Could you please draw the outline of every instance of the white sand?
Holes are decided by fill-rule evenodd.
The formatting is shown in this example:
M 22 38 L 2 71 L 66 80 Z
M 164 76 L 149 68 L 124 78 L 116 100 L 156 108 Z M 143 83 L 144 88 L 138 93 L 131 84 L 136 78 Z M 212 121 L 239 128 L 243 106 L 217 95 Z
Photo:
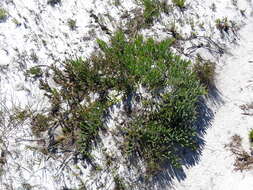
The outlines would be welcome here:
M 199 16 L 201 23 L 195 23 L 199 35 L 211 35 L 215 41 L 229 45 L 229 53 L 219 60 L 217 66 L 217 85 L 223 104 L 216 105 L 210 103 L 212 109 L 215 114 L 213 120 L 204 137 L 205 145 L 196 165 L 184 170 L 185 176 L 183 181 L 173 180 L 173 185 L 165 187 L 165 189 L 187 190 L 248 190 L 253 189 L 253 172 L 233 172 L 234 155 L 223 147 L 229 142 L 232 135 L 237 134 L 242 135 L 244 148 L 249 149 L 248 132 L 252 127 L 253 117 L 242 115 L 239 106 L 253 101 L 253 21 L 250 17 L 252 9 L 252 2 L 245 0 L 238 1 L 238 8 L 232 6 L 231 0 L 216 0 L 208 1 L 204 0 L 188 1 L 192 6 L 191 10 L 185 13 L 195 19 Z M 116 1 L 97 0 L 94 4 L 93 0 L 74 1 L 62 0 L 62 6 L 53 8 L 47 5 L 45 0 L 2 0 L 0 4 L 9 11 L 9 19 L 4 23 L 0 23 L 0 68 L 8 67 L 0 76 L 0 95 L 1 105 L 5 104 L 10 109 L 13 103 L 23 106 L 30 104 L 33 108 L 46 106 L 46 101 L 42 99 L 42 94 L 38 89 L 37 83 L 26 81 L 20 70 L 19 62 L 22 58 L 26 64 L 21 70 L 39 64 L 50 64 L 57 60 L 62 60 L 70 56 L 89 56 L 94 49 L 96 37 L 108 39 L 100 29 L 89 16 L 89 11 L 93 10 L 97 15 L 108 13 L 114 21 L 104 17 L 109 29 L 114 31 L 121 20 L 122 10 L 130 10 L 138 7 L 131 1 L 124 1 L 122 8 L 109 5 Z M 88 185 L 88 189 L 96 190 L 101 183 L 107 184 L 103 189 L 113 189 L 113 183 L 111 177 L 106 178 L 106 174 L 89 176 L 89 171 L 79 164 L 83 174 L 78 173 L 74 165 L 69 162 L 69 168 L 65 168 L 64 172 L 60 173 L 62 168 L 62 163 L 49 158 L 27 148 L 27 145 L 34 145 L 29 141 L 25 141 L 21 139 L 32 140 L 31 131 L 24 125 L 14 130 L 1 126 L 1 135 L 9 152 L 3 174 L 0 179 L 0 190 L 7 190 L 7 186 L 15 190 L 25 189 L 21 184 L 28 183 L 33 186 L 35 190 L 39 189 L 51 190 L 60 189 L 64 187 L 76 187 L 80 184 L 80 180 Z M 237 46 L 230 43 L 234 37 L 228 36 L 224 39 L 220 39 L 220 33 L 215 28 L 215 19 L 226 17 L 239 23 L 247 23 L 240 32 L 240 39 Z M 168 18 L 164 14 L 161 23 L 156 23 L 152 30 L 143 30 L 143 34 L 160 38 L 167 37 L 168 33 L 162 31 L 175 15 Z M 77 19 L 77 31 L 71 31 L 66 24 L 68 18 Z M 37 53 L 39 63 L 32 62 L 29 56 L 33 51 Z M 189 27 L 177 25 L 183 33 L 190 32 Z M 218 8 L 216 12 L 210 12 L 210 5 L 214 2 Z M 16 27 L 12 20 L 14 18 L 22 23 L 22 27 Z M 240 10 L 245 10 L 248 19 L 241 16 Z M 203 24 L 207 30 L 200 30 L 197 24 Z M 131 178 L 131 173 L 124 172 L 125 178 Z M 210 56 L 207 51 L 203 51 L 206 56 Z M 180 11 L 175 17 L 180 17 Z M 48 44 L 43 45 L 43 39 Z

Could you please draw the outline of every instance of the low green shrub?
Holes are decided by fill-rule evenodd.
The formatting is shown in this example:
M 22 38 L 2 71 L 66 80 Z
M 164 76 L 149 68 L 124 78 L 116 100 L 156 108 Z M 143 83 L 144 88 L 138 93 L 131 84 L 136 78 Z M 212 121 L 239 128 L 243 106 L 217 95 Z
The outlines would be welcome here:
M 17 108 L 13 111 L 13 115 L 11 117 L 12 120 L 23 122 L 28 118 L 31 117 L 31 112 L 30 114 L 29 110 L 22 110 L 21 108 Z
M 25 75 L 29 77 L 33 77 L 31 78 L 36 79 L 42 77 L 43 73 L 40 67 L 35 67 L 37 66 L 33 67 L 32 67 L 26 71 Z
M 156 42 L 152 39 L 143 40 L 143 37 L 139 36 L 131 40 L 127 40 L 122 33 L 117 33 L 109 46 L 104 41 L 99 41 L 100 47 L 105 54 L 105 58 L 102 62 L 105 67 L 100 70 L 109 70 L 108 74 L 115 77 L 110 80 L 117 90 L 127 93 L 134 93 L 140 84 L 143 86 L 154 96 L 151 102 L 147 101 L 146 109 L 132 120 L 129 125 L 125 128 L 125 143 L 127 148 L 127 152 L 133 153 L 137 153 L 147 161 L 147 166 L 150 166 L 150 163 L 154 163 L 159 165 L 152 168 L 159 168 L 160 163 L 166 160 L 170 160 L 174 166 L 180 166 L 180 160 L 177 155 L 178 147 L 189 147 L 195 149 L 197 145 L 195 140 L 196 132 L 193 126 L 197 116 L 197 107 L 198 97 L 206 93 L 198 79 L 196 73 L 189 71 L 190 62 L 183 60 L 178 56 L 174 55 L 170 50 L 170 46 L 173 44 L 174 40 L 170 39 L 159 42 Z M 173 90 L 165 93 L 158 93 L 158 91 L 169 87 Z M 152 101 L 159 98 L 159 102 Z
M 83 154 L 88 160 L 92 159 L 90 152 L 93 144 L 99 139 L 99 131 L 106 129 L 105 124 L 108 114 L 108 110 L 115 102 L 114 98 L 110 95 L 110 91 L 115 91 L 119 94 L 123 95 L 121 101 L 125 102 L 130 97 L 135 95 L 141 85 L 151 96 L 151 98 L 141 98 L 142 109 L 137 113 L 133 112 L 129 106 L 125 111 L 130 117 L 124 126 L 119 126 L 124 139 L 124 145 L 123 152 L 131 155 L 138 154 L 146 162 L 148 170 L 153 171 L 159 169 L 162 163 L 166 161 L 171 161 L 174 166 L 180 167 L 180 158 L 177 154 L 180 148 L 188 147 L 193 149 L 197 148 L 196 139 L 196 130 L 193 126 L 197 116 L 197 108 L 198 98 L 205 93 L 205 91 L 198 79 L 196 74 L 189 69 L 191 62 L 182 59 L 173 53 L 170 49 L 174 42 L 174 39 L 168 39 L 158 42 L 150 38 L 145 40 L 141 35 L 128 40 L 122 32 L 117 32 L 111 39 L 109 43 L 101 40 L 97 41 L 101 51 L 96 53 L 89 59 L 84 61 L 81 58 L 73 60 L 66 60 L 63 64 L 61 69 L 54 66 L 51 67 L 53 81 L 57 84 L 57 88 L 51 86 L 46 80 L 40 79 L 40 88 L 45 91 L 45 96 L 48 97 L 51 104 L 51 111 L 47 116 L 50 124 L 58 125 L 62 126 L 65 136 L 72 139 L 79 152 Z

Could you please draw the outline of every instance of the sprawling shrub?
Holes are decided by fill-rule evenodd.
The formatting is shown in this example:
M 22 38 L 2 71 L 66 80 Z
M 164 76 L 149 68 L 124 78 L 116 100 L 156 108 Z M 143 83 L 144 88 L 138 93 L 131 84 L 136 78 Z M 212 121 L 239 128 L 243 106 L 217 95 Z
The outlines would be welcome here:
M 122 32 L 118 32 L 111 38 L 110 43 L 99 40 L 97 41 L 101 51 L 95 54 L 89 59 L 85 61 L 81 59 L 71 60 L 66 60 L 61 69 L 57 67 L 52 67 L 54 81 L 57 85 L 53 87 L 45 80 L 41 79 L 40 84 L 41 89 L 44 90 L 51 103 L 51 112 L 44 117 L 40 115 L 41 118 L 50 118 L 54 120 L 47 123 L 61 126 L 66 136 L 65 140 L 72 143 L 76 146 L 78 151 L 83 153 L 86 158 L 90 158 L 90 152 L 93 142 L 97 142 L 99 131 L 106 129 L 105 122 L 108 117 L 108 108 L 114 104 L 114 100 L 110 92 L 115 91 L 122 95 L 121 101 L 126 102 L 127 99 L 136 95 L 141 86 L 150 96 L 146 96 L 142 95 L 138 104 L 142 107 L 138 113 L 131 111 L 131 105 L 125 111 L 130 113 L 130 117 L 126 119 L 127 123 L 123 126 L 119 126 L 124 139 L 123 151 L 132 155 L 136 154 L 142 157 L 147 163 L 148 169 L 152 171 L 160 166 L 160 164 L 167 160 L 171 161 L 175 166 L 179 166 L 180 160 L 177 154 L 180 148 L 184 147 L 197 148 L 195 137 L 197 132 L 193 126 L 197 116 L 197 106 L 198 98 L 205 93 L 195 73 L 190 70 L 190 62 L 182 59 L 169 49 L 174 42 L 173 38 L 157 42 L 150 38 L 146 40 L 141 36 L 136 37 L 128 40 Z

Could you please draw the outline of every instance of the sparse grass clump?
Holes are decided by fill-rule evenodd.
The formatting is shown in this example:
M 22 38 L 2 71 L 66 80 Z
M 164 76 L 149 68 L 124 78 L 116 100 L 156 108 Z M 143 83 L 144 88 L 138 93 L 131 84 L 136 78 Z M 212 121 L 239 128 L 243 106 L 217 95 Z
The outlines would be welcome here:
M 180 8 L 183 9 L 181 8 L 185 8 L 185 4 L 186 0 L 172 0 L 173 4 L 174 4 Z
M 155 18 L 159 16 L 160 12 L 160 5 L 159 1 L 155 0 L 140 0 L 142 3 L 144 7 L 144 12 L 143 14 L 145 21 L 146 24 L 151 24 Z
M 25 75 L 34 78 L 32 79 L 36 79 L 42 77 L 43 73 L 41 68 L 39 67 L 35 67 L 37 66 L 33 67 L 32 67 L 26 71 Z
M 114 181 L 115 185 L 114 190 L 126 190 L 127 189 L 122 179 L 117 175 L 114 177 Z
M 253 129 L 251 129 L 249 135 L 250 144 L 251 143 L 253 143 Z
M 11 120 L 14 121 L 24 122 L 25 120 L 31 116 L 31 114 L 29 110 L 28 109 L 24 109 L 24 110 L 20 108 L 16 108 L 14 111 L 12 117 L 11 115 Z
M 45 115 L 41 114 L 37 114 L 32 116 L 31 124 L 32 128 L 31 128 L 34 135 L 38 137 L 39 137 L 41 133 L 47 130 L 49 126 L 49 122 L 51 121 L 51 118 L 50 118 Z
M 150 25 L 154 22 L 154 20 L 158 18 L 161 13 L 163 12 L 167 14 L 170 12 L 171 7 L 169 5 L 168 6 L 166 1 L 154 0 L 139 0 L 142 4 L 144 8 L 143 17 L 144 17 L 144 21 L 145 25 L 149 26 Z
M 76 20 L 70 19 L 69 18 L 67 22 L 68 24 L 68 25 L 71 30 L 75 30 L 77 28 L 76 24 Z
M 242 138 L 238 135 L 234 135 L 233 137 L 232 135 L 231 142 L 225 147 L 229 147 L 230 151 L 236 156 L 235 162 L 234 164 L 235 170 L 240 170 L 240 171 L 252 169 L 253 167 L 253 158 L 252 154 L 251 154 L 244 150 L 244 149 L 242 146 Z
M 225 18 L 220 19 L 216 19 L 215 21 L 216 25 L 216 27 L 220 32 L 224 32 L 228 33 L 229 29 L 230 29 L 230 25 L 228 20 L 226 16 Z
M 31 60 L 35 63 L 36 63 L 40 60 L 39 59 L 36 53 L 34 52 L 32 52 L 30 56 Z
M 62 64 L 62 69 L 52 66 L 52 78 L 58 88 L 52 86 L 45 80 L 40 79 L 40 88 L 45 91 L 45 96 L 48 97 L 51 104 L 51 112 L 43 116 L 35 119 L 40 121 L 47 120 L 47 125 L 39 125 L 40 122 L 34 122 L 33 126 L 43 131 L 45 126 L 49 128 L 53 126 L 61 126 L 64 134 L 66 137 L 61 143 L 66 140 L 70 140 L 80 153 L 86 158 L 91 160 L 90 152 L 92 148 L 92 144 L 98 142 L 99 136 L 99 131 L 106 130 L 105 122 L 108 117 L 110 107 L 116 103 L 110 92 L 115 91 L 120 95 L 120 101 L 125 102 L 130 106 L 123 107 L 127 118 L 124 125 L 119 127 L 124 139 L 123 147 L 122 151 L 131 155 L 139 155 L 146 163 L 147 169 L 156 170 L 166 161 L 170 161 L 175 166 L 180 167 L 180 163 L 179 148 L 188 148 L 197 149 L 196 134 L 196 130 L 193 126 L 197 116 L 197 105 L 199 97 L 206 93 L 198 79 L 196 74 L 189 69 L 191 62 L 182 59 L 173 53 L 170 49 L 174 42 L 174 39 L 168 39 L 158 42 L 150 38 L 146 40 L 140 35 L 128 40 L 122 32 L 117 32 L 111 39 L 109 44 L 99 39 L 97 42 L 100 48 L 100 52 L 96 52 L 90 59 L 86 60 L 81 59 L 67 60 Z M 150 95 L 150 98 L 144 98 L 141 94 L 139 103 L 142 107 L 137 113 L 132 110 L 133 104 L 129 99 L 135 97 L 141 85 Z
M 196 62 L 193 67 L 194 74 L 195 72 L 197 76 L 202 84 L 207 90 L 210 89 L 215 86 L 215 71 L 216 65 L 215 63 L 208 60 L 204 60 L 198 55 L 196 59 Z
M 8 17 L 8 13 L 5 9 L 1 8 L 0 9 L 0 22 L 4 22 L 7 18 Z

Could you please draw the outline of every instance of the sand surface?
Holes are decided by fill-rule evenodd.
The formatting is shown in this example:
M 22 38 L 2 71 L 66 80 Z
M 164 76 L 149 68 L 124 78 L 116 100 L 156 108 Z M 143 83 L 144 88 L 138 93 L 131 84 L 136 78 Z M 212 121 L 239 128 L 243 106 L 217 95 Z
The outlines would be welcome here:
M 240 135 L 243 139 L 243 147 L 248 151 L 250 146 L 248 139 L 249 130 L 253 128 L 253 116 L 243 115 L 240 105 L 253 103 L 253 36 L 252 1 L 246 0 L 238 1 L 238 7 L 233 6 L 231 0 L 197 0 L 189 2 L 192 6 L 186 14 L 201 19 L 199 25 L 205 26 L 207 30 L 197 29 L 200 35 L 211 35 L 215 41 L 226 44 L 226 54 L 219 58 L 213 57 L 207 50 L 199 51 L 209 57 L 211 57 L 217 61 L 216 96 L 209 99 L 209 106 L 213 115 L 203 137 L 203 147 L 192 165 L 188 167 L 185 166 L 183 171 L 174 175 L 174 179 L 165 179 L 169 183 L 161 189 L 190 190 L 253 190 L 253 171 L 234 171 L 234 163 L 235 157 L 225 146 L 234 134 Z M 115 7 L 112 0 L 104 1 L 81 0 L 63 1 L 62 6 L 51 7 L 46 4 L 46 0 L 2 0 L 0 4 L 8 11 L 9 16 L 6 22 L 0 24 L 0 109 L 7 114 L 12 111 L 13 105 L 24 107 L 28 105 L 34 109 L 48 108 L 47 101 L 38 87 L 38 83 L 26 79 L 23 74 L 24 70 L 36 65 L 47 65 L 74 56 L 88 57 L 96 47 L 96 38 L 101 38 L 106 40 L 110 37 L 103 32 L 90 16 L 91 10 L 98 15 L 107 14 L 104 21 L 110 30 L 115 31 L 121 20 L 124 11 L 138 8 L 134 1 L 122 1 L 122 7 Z M 81 165 L 74 165 L 71 160 L 71 156 L 65 158 L 53 159 L 32 149 L 35 140 L 27 124 L 17 127 L 8 125 L 3 121 L 0 127 L 1 149 L 6 151 L 6 165 L 0 167 L 0 190 L 26 190 L 30 186 L 34 190 L 61 190 L 65 188 L 77 188 L 81 183 L 85 183 L 89 190 L 106 189 L 110 190 L 114 188 L 112 177 L 106 173 L 90 175 L 88 167 Z M 222 39 L 219 32 L 215 27 L 215 19 L 226 17 L 242 24 L 235 43 L 232 43 L 235 37 L 231 35 Z M 177 15 L 172 15 L 169 19 L 163 15 L 161 23 L 157 22 L 151 30 L 142 30 L 143 35 L 163 38 L 170 34 L 162 31 L 173 17 L 178 17 L 182 14 L 179 10 Z M 77 20 L 77 28 L 74 32 L 69 29 L 66 21 L 70 18 Z M 128 179 L 135 178 L 131 172 L 124 172 L 120 174 Z M 217 12 L 211 12 L 210 7 L 213 3 L 217 4 Z M 38 62 L 34 62 L 31 57 L 35 51 L 38 57 Z M 137 186 L 137 189 L 154 189 L 154 187 Z M 182 26 L 181 31 L 186 33 L 190 31 L 187 27 Z M 15 26 L 14 18 L 20 22 L 21 26 Z M 240 10 L 245 11 L 246 17 L 242 16 Z M 122 172 L 126 169 L 122 166 Z M 157 189 L 162 188 L 156 185 Z

